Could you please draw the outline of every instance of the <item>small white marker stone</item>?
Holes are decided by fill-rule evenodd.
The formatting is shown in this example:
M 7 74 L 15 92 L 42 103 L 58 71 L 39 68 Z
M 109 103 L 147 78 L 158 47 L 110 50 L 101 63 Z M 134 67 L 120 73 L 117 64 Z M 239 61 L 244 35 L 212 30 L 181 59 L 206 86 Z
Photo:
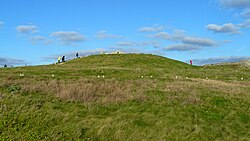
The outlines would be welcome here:
M 185 78 L 188 79 L 188 77 Z
M 179 76 L 176 76 L 176 80 L 178 77 Z
M 97 77 L 100 78 L 99 74 Z
M 244 80 L 243 76 L 241 79 L 242 80 Z
M 144 78 L 144 76 L 141 76 L 141 78 Z
M 106 76 L 103 75 L 102 77 L 104 78 Z
M 53 78 L 55 75 L 52 75 Z
M 152 78 L 154 76 L 149 76 Z

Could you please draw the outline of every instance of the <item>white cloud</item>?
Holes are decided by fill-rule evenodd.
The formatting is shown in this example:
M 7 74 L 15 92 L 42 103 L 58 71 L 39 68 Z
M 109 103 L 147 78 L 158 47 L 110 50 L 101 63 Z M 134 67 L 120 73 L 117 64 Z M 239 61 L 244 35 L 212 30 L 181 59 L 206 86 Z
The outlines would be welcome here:
M 157 32 L 165 30 L 165 27 L 163 26 L 156 25 L 152 26 L 142 27 L 137 30 L 140 32 Z
M 86 37 L 80 33 L 79 32 L 71 31 L 56 31 L 58 32 L 53 32 L 51 35 L 51 36 L 56 38 L 64 44 L 72 44 L 82 42 L 86 40 Z
M 186 36 L 188 37 L 184 37 L 182 40 L 182 43 L 187 44 L 197 45 L 202 46 L 213 46 L 217 45 L 217 42 L 213 40 L 206 38 L 194 37 Z
M 21 26 L 17 26 L 16 29 L 19 33 L 24 34 L 26 34 L 35 33 L 39 31 L 39 28 L 37 26 L 33 25 L 19 25 Z
M 221 25 L 211 24 L 210 24 L 206 26 L 206 29 L 214 32 L 215 33 L 220 33 L 235 34 L 239 34 L 240 32 L 239 30 L 241 29 L 235 25 L 231 23 L 227 23 L 220 26 Z
M 171 41 L 176 42 L 177 42 L 177 44 L 171 45 L 165 48 L 164 49 L 164 50 L 171 51 L 188 51 L 202 49 L 203 47 L 207 47 L 216 46 L 218 43 L 215 41 L 211 39 L 207 38 L 198 37 L 194 37 L 186 35 L 184 31 L 179 32 L 177 31 L 176 31 L 172 33 L 174 34 L 169 34 L 165 32 L 161 32 L 151 35 L 149 35 L 149 37 L 154 38 L 162 39 Z
M 108 39 L 109 38 L 114 39 L 119 38 L 117 39 L 122 38 L 124 37 L 118 35 L 112 34 L 107 33 L 107 31 L 99 31 L 96 35 L 95 37 L 98 39 Z
M 248 19 L 244 21 L 241 23 L 237 24 L 227 23 L 229 24 L 224 24 L 221 26 L 214 24 L 210 24 L 206 26 L 207 30 L 210 30 L 214 32 L 215 33 L 223 33 L 234 34 L 238 34 L 242 33 L 240 31 L 241 28 L 250 28 L 250 19 Z

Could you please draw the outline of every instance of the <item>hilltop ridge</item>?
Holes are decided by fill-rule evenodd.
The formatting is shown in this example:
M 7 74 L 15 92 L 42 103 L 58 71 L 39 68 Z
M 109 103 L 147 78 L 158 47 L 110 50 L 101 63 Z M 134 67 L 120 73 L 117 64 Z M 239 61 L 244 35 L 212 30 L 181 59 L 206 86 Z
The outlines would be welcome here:
M 82 66 L 87 65 L 99 67 L 109 66 L 112 67 L 157 67 L 161 68 L 165 66 L 162 65 L 168 65 L 172 67 L 177 67 L 181 66 L 182 67 L 186 67 L 189 65 L 188 64 L 175 60 L 160 56 L 149 54 L 103 54 L 99 55 L 93 55 L 85 57 L 83 57 L 71 60 L 65 63 L 65 64 L 70 65 L 77 64 L 77 63 Z

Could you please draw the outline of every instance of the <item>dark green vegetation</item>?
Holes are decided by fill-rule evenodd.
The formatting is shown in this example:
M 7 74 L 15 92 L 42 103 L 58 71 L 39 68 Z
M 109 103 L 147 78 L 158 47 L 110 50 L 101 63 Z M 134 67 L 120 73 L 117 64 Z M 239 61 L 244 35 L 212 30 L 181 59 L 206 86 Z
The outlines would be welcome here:
M 0 68 L 0 140 L 145 140 L 250 140 L 250 68 L 239 65 L 207 66 L 203 67 L 191 66 L 181 62 L 153 55 L 133 54 L 125 54 L 123 55 L 98 55 L 72 60 L 62 64 L 30 67 L 6 68 Z

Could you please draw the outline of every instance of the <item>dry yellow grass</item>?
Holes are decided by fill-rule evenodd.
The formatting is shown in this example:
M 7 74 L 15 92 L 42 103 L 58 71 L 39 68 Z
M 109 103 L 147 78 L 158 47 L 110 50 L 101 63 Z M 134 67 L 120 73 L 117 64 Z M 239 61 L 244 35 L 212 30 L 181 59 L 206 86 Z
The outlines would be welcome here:
M 93 79 L 93 80 L 86 79 L 82 79 L 73 81 L 49 80 L 26 79 L 22 79 L 16 80 L 8 79 L 10 80 L 5 80 L 0 83 L 0 86 L 7 87 L 14 85 L 17 85 L 21 87 L 23 92 L 35 92 L 47 94 L 53 94 L 61 99 L 73 101 L 79 101 L 87 103 L 93 103 L 97 102 L 104 103 L 117 103 L 135 99 L 142 100 L 146 97 L 142 94 L 153 86 L 153 82 L 145 80 L 133 81 L 127 81 L 123 82 L 110 80 L 107 81 L 103 80 L 102 81 Z

